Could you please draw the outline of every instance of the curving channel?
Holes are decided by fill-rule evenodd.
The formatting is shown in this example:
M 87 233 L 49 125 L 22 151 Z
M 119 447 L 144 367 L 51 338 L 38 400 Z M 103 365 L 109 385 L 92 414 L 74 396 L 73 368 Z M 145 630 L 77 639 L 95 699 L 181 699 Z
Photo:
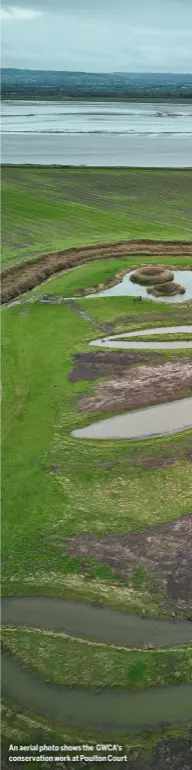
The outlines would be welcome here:
M 45 597 L 39 597 L 11 597 L 2 600 L 2 624 L 8 626 L 26 626 L 32 628 L 50 629 L 55 632 L 62 632 L 89 640 L 93 640 L 97 643 L 101 642 L 124 646 L 140 647 L 151 642 L 155 647 L 177 645 L 192 641 L 192 623 L 187 620 L 178 620 L 174 622 L 168 619 L 142 618 L 138 615 L 130 615 L 123 611 L 112 609 L 108 607 L 100 607 L 86 603 L 59 598 Z
M 171 350 L 186 349 L 192 349 L 192 340 L 180 341 L 160 341 L 162 342 L 154 341 L 134 341 L 134 337 L 156 335 L 180 333 L 192 334 L 192 325 L 187 325 L 185 326 L 178 326 L 160 327 L 133 331 L 117 335 L 110 336 L 95 340 L 90 343 L 91 346 L 102 347 L 116 349 L 137 349 L 141 350 L 146 349 L 156 350 L 161 349 Z
M 160 722 L 176 724 L 191 719 L 192 707 L 192 684 L 185 684 L 151 688 L 134 692 L 123 690 L 105 690 L 97 692 L 80 688 L 70 688 L 55 685 L 40 678 L 11 657 L 2 654 L 2 693 L 19 703 L 22 708 L 32 711 L 39 715 L 53 719 L 60 723 L 76 727 L 108 730 L 118 732 L 128 729 L 142 729 L 149 724 L 154 725 Z M 153 642 L 155 646 L 175 645 L 190 641 L 192 637 L 192 627 L 190 621 L 179 620 L 174 623 L 170 620 L 143 619 L 138 616 L 133 616 L 121 611 L 98 607 L 62 599 L 29 597 L 21 598 L 3 599 L 2 606 L 2 623 L 8 625 L 27 626 L 64 632 L 107 643 L 130 646 Z

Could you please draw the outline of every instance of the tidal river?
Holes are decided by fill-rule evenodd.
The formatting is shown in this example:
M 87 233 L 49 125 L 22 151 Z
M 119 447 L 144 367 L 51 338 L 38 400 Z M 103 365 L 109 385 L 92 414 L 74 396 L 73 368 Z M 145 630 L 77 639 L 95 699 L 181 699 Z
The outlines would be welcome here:
M 192 106 L 178 103 L 149 103 L 79 101 L 66 100 L 58 102 L 22 101 L 6 100 L 2 106 L 2 162 L 17 164 L 27 163 L 34 164 L 81 165 L 94 166 L 183 167 L 192 167 Z

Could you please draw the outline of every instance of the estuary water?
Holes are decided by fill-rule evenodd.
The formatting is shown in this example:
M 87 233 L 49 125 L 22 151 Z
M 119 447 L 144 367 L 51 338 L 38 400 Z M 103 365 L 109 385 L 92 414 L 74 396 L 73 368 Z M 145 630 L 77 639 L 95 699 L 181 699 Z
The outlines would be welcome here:
M 83 101 L 67 100 L 52 102 L 6 100 L 2 106 L 2 162 L 7 163 L 26 163 L 101 166 L 174 167 L 192 167 L 192 108 L 191 104 L 170 103 L 148 103 L 101 101 Z

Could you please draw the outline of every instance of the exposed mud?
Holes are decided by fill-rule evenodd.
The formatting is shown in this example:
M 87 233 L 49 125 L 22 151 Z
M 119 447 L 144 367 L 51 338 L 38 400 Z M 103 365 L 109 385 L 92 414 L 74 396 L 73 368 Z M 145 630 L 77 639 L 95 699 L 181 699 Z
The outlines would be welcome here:
M 90 352 L 81 354 L 77 354 L 73 357 L 74 365 L 69 377 L 70 381 L 75 382 L 83 380 L 89 381 L 93 381 L 102 377 L 108 377 L 112 378 L 123 379 L 129 367 L 131 367 L 137 364 L 160 364 L 165 358 L 164 353 L 138 352 L 121 352 L 99 351 L 97 352 Z
M 185 396 L 192 392 L 192 357 L 165 362 L 159 365 L 153 365 L 149 366 L 145 365 L 124 369 L 123 375 L 98 384 L 91 395 L 84 395 L 78 398 L 78 410 L 81 412 L 90 412 L 97 413 L 119 411 L 129 409 L 131 410 L 141 406 L 148 406 L 163 403 L 163 402 L 176 400 Z
M 167 599 L 176 609 L 192 611 L 192 517 L 184 516 L 176 520 L 161 526 L 156 526 L 146 531 L 139 531 L 117 535 L 109 534 L 99 538 L 89 533 L 73 536 L 67 539 L 67 552 L 70 557 L 94 558 L 98 562 L 108 565 L 113 573 L 127 579 L 131 579 L 134 569 L 140 567 L 160 580 Z
M 28 260 L 24 263 L 14 266 L 2 271 L 2 302 L 7 303 L 23 292 L 29 290 L 42 283 L 52 275 L 92 260 L 106 259 L 110 257 L 120 257 L 129 255 L 142 256 L 154 255 L 165 256 L 188 255 L 192 256 L 192 241 L 154 241 L 150 239 L 141 239 L 139 240 L 132 240 L 116 243 L 98 244 L 90 246 L 72 248 L 54 253 L 46 254 L 38 257 L 32 261 Z

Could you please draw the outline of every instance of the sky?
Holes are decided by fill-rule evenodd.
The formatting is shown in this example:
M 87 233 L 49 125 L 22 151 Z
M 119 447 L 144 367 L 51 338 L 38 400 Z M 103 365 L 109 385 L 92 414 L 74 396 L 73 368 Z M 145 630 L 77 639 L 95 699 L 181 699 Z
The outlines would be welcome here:
M 10 0 L 2 0 L 0 15 L 2 20 L 2 66 L 35 69 L 70 70 L 93 72 L 175 72 L 187 73 L 192 72 L 192 0 Z

